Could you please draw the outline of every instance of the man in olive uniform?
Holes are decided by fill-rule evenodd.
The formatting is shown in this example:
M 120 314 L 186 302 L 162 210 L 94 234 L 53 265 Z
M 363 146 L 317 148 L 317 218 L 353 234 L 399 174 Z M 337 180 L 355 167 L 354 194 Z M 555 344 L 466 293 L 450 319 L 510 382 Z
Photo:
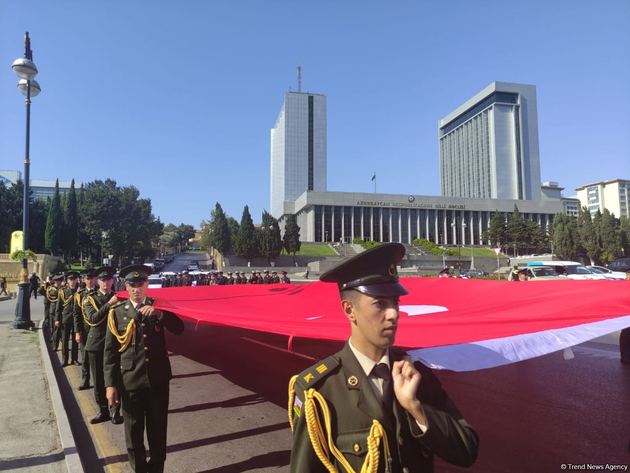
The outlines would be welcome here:
M 51 349 L 56 352 L 58 349 L 59 344 L 61 340 L 61 323 L 56 321 L 57 306 L 59 302 L 59 294 L 64 277 L 64 274 L 57 274 L 52 277 L 52 285 L 48 291 L 47 298 L 50 302 L 48 316 L 51 329 Z
M 166 346 L 164 330 L 180 335 L 184 329 L 184 323 L 174 314 L 156 309 L 153 305 L 153 299 L 145 297 L 148 286 L 148 271 L 144 265 L 132 265 L 121 270 L 121 277 L 125 277 L 129 300 L 113 307 L 110 311 L 105 346 L 105 378 L 109 406 L 118 405 L 122 400 L 122 410 L 125 423 L 125 436 L 130 464 L 136 473 L 163 473 L 166 456 L 167 421 L 169 398 L 169 384 L 172 374 Z M 145 424 L 151 459 L 147 461 L 144 440 Z
M 282 276 L 280 278 L 280 282 L 286 284 L 290 284 L 290 279 L 287 275 L 287 271 L 283 271 L 281 272 Z
M 89 268 L 81 271 L 82 281 L 81 287 L 77 290 L 75 297 L 75 303 L 74 322 L 75 338 L 80 347 L 82 367 L 81 371 L 82 377 L 81 383 L 78 389 L 85 390 L 90 388 L 90 364 L 88 358 L 88 353 L 85 349 L 85 345 L 87 341 L 87 336 L 89 332 L 89 326 L 85 321 L 86 315 L 83 308 L 83 303 L 87 295 L 94 291 L 96 284 L 96 275 L 93 269 Z
M 49 314 L 50 301 L 47 296 L 48 288 L 51 287 L 52 283 L 50 280 L 50 273 L 43 285 L 41 285 L 38 291 L 40 295 L 44 296 L 44 319 L 43 326 L 50 329 L 49 323 L 48 312 Z
M 319 280 L 337 283 L 341 298 L 341 309 L 351 325 L 351 337 L 342 350 L 292 378 L 289 418 L 293 431 L 293 441 L 290 472 L 301 473 L 347 471 L 346 465 L 359 472 L 366 461 L 378 471 L 413 473 L 433 472 L 433 455 L 460 466 L 470 466 L 475 462 L 478 450 L 478 436 L 453 404 L 430 369 L 418 362 L 413 362 L 404 351 L 393 347 L 399 316 L 399 297 L 408 293 L 399 281 L 396 267 L 404 257 L 405 247 L 398 243 L 388 243 L 363 252 L 323 274 Z
M 620 360 L 622 364 L 630 365 L 630 327 L 621 330 L 620 335 L 620 339 L 619 343 L 620 349 Z M 626 271 L 626 281 L 630 282 L 630 271 Z M 630 452 L 630 445 L 629 450 Z
M 78 356 L 78 346 L 75 339 L 74 324 L 75 295 L 78 285 L 79 272 L 74 271 L 69 271 L 66 275 L 66 286 L 59 290 L 59 297 L 56 310 L 56 320 L 60 322 L 62 349 L 62 358 L 64 367 L 73 364 L 79 365 Z
M 105 266 L 97 269 L 96 274 L 99 288 L 86 296 L 83 302 L 83 309 L 86 315 L 85 323 L 90 327 L 87 337 L 86 348 L 90 365 L 90 371 L 94 381 L 94 397 L 100 413 L 89 421 L 93 424 L 104 422 L 111 419 L 114 424 L 122 423 L 122 418 L 117 411 L 112 418 L 108 408 L 104 377 L 103 358 L 107 328 L 107 318 L 110 308 L 119 301 L 112 289 L 113 282 L 114 268 Z

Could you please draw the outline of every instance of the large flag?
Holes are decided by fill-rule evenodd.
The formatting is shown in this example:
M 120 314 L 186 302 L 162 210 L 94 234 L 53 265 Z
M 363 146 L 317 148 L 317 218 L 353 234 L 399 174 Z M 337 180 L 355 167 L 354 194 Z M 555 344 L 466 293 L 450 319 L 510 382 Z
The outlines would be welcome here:
M 436 278 L 403 278 L 401 282 L 411 292 L 400 299 L 400 313 L 396 344 L 409 350 L 411 356 L 434 368 L 467 371 L 503 365 L 557 351 L 630 326 L 630 283 L 626 281 L 576 281 L 514 282 Z M 300 285 L 245 285 L 169 288 L 150 291 L 157 307 L 174 312 L 197 323 L 235 326 L 251 330 L 305 338 L 344 341 L 350 336 L 349 324 L 341 310 L 337 289 L 334 284 L 316 283 Z

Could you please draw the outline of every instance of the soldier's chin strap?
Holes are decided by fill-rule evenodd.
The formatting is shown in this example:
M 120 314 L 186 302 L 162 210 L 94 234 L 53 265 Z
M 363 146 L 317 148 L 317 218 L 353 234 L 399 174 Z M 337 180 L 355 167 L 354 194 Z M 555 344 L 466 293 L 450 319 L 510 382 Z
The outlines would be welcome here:
M 314 452 L 325 467 L 329 473 L 340 473 L 331 460 L 330 453 L 347 473 L 356 473 L 352 467 L 335 445 L 332 436 L 330 412 L 324 397 L 313 388 L 304 391 L 304 401 L 303 411 L 308 433 Z M 367 454 L 359 473 L 377 473 L 379 462 L 381 439 L 383 442 L 383 450 L 385 457 L 385 471 L 390 473 L 391 456 L 385 430 L 378 420 L 374 419 L 367 438 Z M 295 396 L 295 385 L 298 375 L 292 377 L 289 383 L 289 400 L 288 413 L 291 430 L 294 431 L 294 423 L 293 404 Z M 324 422 L 323 427 L 320 418 L 320 409 Z

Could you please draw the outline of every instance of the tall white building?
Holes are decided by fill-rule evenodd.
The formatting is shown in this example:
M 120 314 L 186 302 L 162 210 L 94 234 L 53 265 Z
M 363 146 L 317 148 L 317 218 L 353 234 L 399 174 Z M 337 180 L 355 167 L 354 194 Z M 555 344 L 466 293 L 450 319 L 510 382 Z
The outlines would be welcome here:
M 618 218 L 622 216 L 626 217 L 630 217 L 630 180 L 617 179 L 613 180 L 593 183 L 580 187 L 576 189 L 578 198 L 582 207 L 587 207 L 592 214 L 607 209 Z
M 536 200 L 541 199 L 541 183 L 539 153 L 536 96 L 536 86 L 501 82 L 493 82 L 484 89 L 439 121 L 441 188 L 442 196 L 472 198 L 495 199 Z
M 287 92 L 275 125 L 271 130 L 270 211 L 274 217 L 279 218 L 285 213 L 284 206 L 286 201 L 294 201 L 306 191 L 326 192 L 327 183 L 327 141 L 326 96 L 319 94 L 300 92 Z

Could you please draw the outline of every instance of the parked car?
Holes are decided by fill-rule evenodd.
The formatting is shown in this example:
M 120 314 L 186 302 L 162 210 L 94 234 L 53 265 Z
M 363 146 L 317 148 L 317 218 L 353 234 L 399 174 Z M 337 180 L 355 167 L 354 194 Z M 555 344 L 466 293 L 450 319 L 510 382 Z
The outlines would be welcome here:
M 155 289 L 162 288 L 163 279 L 162 278 L 159 274 L 153 274 L 149 276 L 148 281 L 148 288 L 151 289 Z
M 487 276 L 488 274 L 486 271 L 474 269 L 465 269 L 460 271 L 460 275 L 461 277 L 470 278 L 474 278 L 478 277 Z
M 528 263 L 527 272 L 528 280 L 533 281 L 558 280 L 566 279 L 566 277 L 558 275 L 553 267 L 544 265 L 541 263 Z
M 608 279 L 613 279 L 622 280 L 626 279 L 626 273 L 619 271 L 613 271 L 610 269 L 605 267 L 593 265 L 591 266 L 585 266 L 596 274 L 600 274 L 604 275 Z
M 626 257 L 627 258 L 620 258 L 614 261 L 607 264 L 607 268 L 613 271 L 615 271 L 626 272 L 630 270 L 630 258 Z
M 542 261 L 541 264 L 543 265 L 552 267 L 559 276 L 563 276 L 575 280 L 604 280 L 607 278 L 601 274 L 596 274 L 591 271 L 580 263 L 571 261 Z

